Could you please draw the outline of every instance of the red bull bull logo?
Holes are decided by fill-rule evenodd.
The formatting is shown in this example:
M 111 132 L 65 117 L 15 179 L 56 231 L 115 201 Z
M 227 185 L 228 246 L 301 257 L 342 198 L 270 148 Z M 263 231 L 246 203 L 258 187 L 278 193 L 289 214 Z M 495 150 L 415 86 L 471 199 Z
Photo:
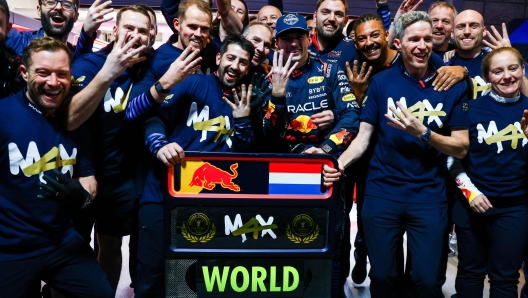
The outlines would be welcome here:
M 220 185 L 223 188 L 229 189 L 239 193 L 240 187 L 232 181 L 238 177 L 238 173 L 236 169 L 238 168 L 238 163 L 232 164 L 230 167 L 231 173 L 223 170 L 207 162 L 206 162 L 197 169 L 194 173 L 189 186 L 194 187 L 192 186 L 202 187 L 208 190 L 212 190 L 216 185 Z
M 341 145 L 346 137 L 346 136 L 350 134 L 347 130 L 343 128 L 341 131 L 330 136 L 330 140 L 331 140 L 337 145 Z
M 270 120 L 271 114 L 275 112 L 275 105 L 270 101 L 269 100 L 268 108 L 267 112 L 265 116 L 268 120 L 269 118 Z
M 288 129 L 291 130 L 298 131 L 302 133 L 309 133 L 311 130 L 319 128 L 312 121 L 311 117 L 306 115 L 302 115 L 295 118 L 297 119 L 292 120 L 288 126 Z

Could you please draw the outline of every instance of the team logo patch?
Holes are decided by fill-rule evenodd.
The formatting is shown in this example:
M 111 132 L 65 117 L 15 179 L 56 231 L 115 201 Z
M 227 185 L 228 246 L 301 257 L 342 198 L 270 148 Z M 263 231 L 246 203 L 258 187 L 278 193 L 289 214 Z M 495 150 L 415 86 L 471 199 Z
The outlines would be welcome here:
M 288 126 L 287 129 L 301 132 L 302 133 L 309 133 L 312 129 L 317 129 L 317 125 L 313 123 L 310 116 L 305 115 L 301 115 L 294 119 L 292 120 Z
M 300 214 L 295 217 L 290 225 L 289 223 L 286 229 L 286 234 L 289 240 L 296 244 L 307 243 L 313 242 L 319 236 L 320 228 L 313 220 L 309 215 L 305 214 Z
M 291 26 L 297 23 L 299 20 L 297 16 L 293 14 L 287 14 L 283 20 L 284 23 Z
M 342 129 L 340 132 L 333 134 L 329 137 L 337 146 L 341 145 L 346 137 L 350 134 L 346 129 L 342 128 Z
M 320 83 L 324 81 L 324 76 L 313 76 L 315 77 L 311 77 L 306 81 L 310 84 L 315 84 Z
M 200 187 L 204 188 L 208 190 L 212 190 L 218 185 L 225 189 L 229 189 L 236 192 L 240 192 L 240 187 L 232 181 L 239 176 L 237 171 L 238 163 L 232 164 L 230 167 L 231 173 L 217 167 L 207 162 L 206 162 L 196 170 L 193 175 L 191 180 L 190 187 Z
M 356 100 L 356 99 L 355 95 L 350 93 L 351 94 L 346 94 L 346 95 L 342 97 L 342 100 L 346 102 L 347 101 L 351 101 Z
M 216 231 L 215 223 L 211 224 L 210 220 L 206 214 L 202 213 L 195 213 L 191 215 L 187 221 L 187 224 L 182 224 L 181 231 L 184 238 L 189 241 L 193 243 L 200 242 L 205 243 L 214 238 Z

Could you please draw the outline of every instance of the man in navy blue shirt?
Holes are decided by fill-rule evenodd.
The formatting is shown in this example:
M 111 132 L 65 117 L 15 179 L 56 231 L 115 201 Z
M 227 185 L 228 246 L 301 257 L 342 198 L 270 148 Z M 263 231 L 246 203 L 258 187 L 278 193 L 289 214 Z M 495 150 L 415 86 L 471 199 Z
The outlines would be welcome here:
M 67 297 L 113 297 L 113 292 L 88 243 L 84 241 L 74 229 L 72 219 L 95 193 L 95 183 L 90 151 L 86 136 L 82 131 L 68 132 L 63 129 L 60 118 L 55 115 L 70 88 L 70 78 L 72 55 L 66 45 L 52 38 L 40 38 L 32 40 L 24 50 L 21 71 L 28 88 L 1 101 L 0 133 L 1 145 L 0 172 L 3 178 L 0 184 L 0 255 L 0 291 L 4 297 L 24 297 L 32 282 L 42 280 Z
M 118 65 L 112 65 L 116 52 L 121 51 L 123 56 L 135 54 L 130 58 L 134 61 L 141 61 L 145 58 L 138 57 L 148 44 L 151 26 L 149 12 L 142 6 L 133 5 L 122 8 L 118 13 L 114 30 L 115 41 L 100 51 L 84 55 L 75 61 L 72 66 L 73 87 L 74 95 L 69 106 L 70 112 L 77 110 L 84 120 L 74 120 L 81 123 L 86 120 L 91 133 L 96 177 L 98 183 L 98 196 L 92 208 L 97 226 L 99 249 L 98 259 L 114 290 L 117 288 L 121 270 L 121 238 L 131 232 L 137 204 L 138 188 L 141 184 L 137 169 L 140 158 L 141 138 L 137 131 L 141 130 L 141 124 L 125 120 L 125 111 L 127 107 L 129 94 L 133 84 L 142 77 L 141 65 L 129 65 L 132 67 L 122 67 Z M 89 92 L 95 84 L 98 88 L 97 93 L 92 93 L 88 101 L 81 100 L 83 93 Z M 100 82 L 102 76 L 111 76 L 104 83 Z M 89 222 L 87 232 L 89 236 L 93 222 Z
M 20 32 L 16 30 L 10 30 L 9 34 L 6 41 L 6 46 L 14 51 L 20 57 L 25 46 L 34 38 L 46 36 L 56 38 L 61 41 L 68 44 L 74 55 L 74 60 L 83 54 L 91 52 L 96 32 L 101 23 L 102 23 L 112 18 L 107 15 L 114 10 L 107 7 L 111 4 L 110 0 L 100 5 L 100 0 L 94 2 L 88 11 L 87 17 L 75 46 L 68 43 L 68 37 L 78 16 L 79 1 L 55 0 L 42 0 L 37 7 L 37 12 L 41 19 L 42 27 L 38 31 Z
M 254 49 L 250 42 L 238 36 L 233 36 L 226 39 L 216 59 L 219 67 L 218 71 L 210 74 L 190 74 L 186 72 L 180 72 L 182 79 L 167 91 L 156 91 L 166 95 L 165 100 L 160 106 L 158 115 L 148 120 L 145 125 L 146 144 L 150 152 L 155 158 L 151 162 L 148 172 L 143 196 L 140 201 L 139 222 L 138 279 L 135 293 L 137 297 L 165 297 L 163 245 L 163 203 L 162 182 L 163 166 L 171 167 L 179 163 L 185 156 L 185 151 L 200 151 L 225 152 L 246 150 L 253 143 L 251 123 L 249 117 L 250 108 L 247 98 L 233 103 L 225 98 L 236 87 L 249 69 Z M 182 64 L 190 51 L 188 47 L 177 61 Z M 246 94 L 243 87 L 242 98 Z
M 433 52 L 443 58 L 444 53 L 448 51 L 453 50 L 455 47 L 450 41 L 452 37 L 454 26 L 454 19 L 457 14 L 456 8 L 451 4 L 444 1 L 436 1 L 429 7 L 428 12 L 433 22 Z
M 368 147 L 371 136 L 377 127 L 377 138 L 367 180 L 365 203 L 362 213 L 366 240 L 371 263 L 371 297 L 394 297 L 404 291 L 402 284 L 397 283 L 397 253 L 403 233 L 407 232 L 408 246 L 412 256 L 413 267 L 411 274 L 415 296 L 443 297 L 441 287 L 445 278 L 443 259 L 447 228 L 447 203 L 443 176 L 441 172 L 443 168 L 444 154 L 462 157 L 466 154 L 469 143 L 468 136 L 467 104 L 467 84 L 463 81 L 444 92 L 435 92 L 430 85 L 436 74 L 434 67 L 429 62 L 433 45 L 432 22 L 425 12 L 409 12 L 401 17 L 396 24 L 395 46 L 401 51 L 403 63 L 400 67 L 394 67 L 377 74 L 371 81 L 362 113 L 359 135 L 339 158 L 340 171 L 359 159 Z M 324 167 L 325 180 L 328 185 L 340 177 L 340 173 L 335 169 Z

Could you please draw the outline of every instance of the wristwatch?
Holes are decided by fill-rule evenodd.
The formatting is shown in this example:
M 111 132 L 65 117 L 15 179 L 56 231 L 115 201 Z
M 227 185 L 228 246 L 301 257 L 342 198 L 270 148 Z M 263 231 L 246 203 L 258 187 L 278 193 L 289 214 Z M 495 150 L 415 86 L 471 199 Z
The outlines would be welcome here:
M 154 84 L 155 90 L 159 93 L 168 94 L 170 91 L 170 89 L 164 89 L 160 82 L 158 81 Z
M 428 127 L 427 129 L 424 133 L 419 136 L 419 138 L 420 142 L 424 143 L 428 143 L 431 137 L 431 131 Z

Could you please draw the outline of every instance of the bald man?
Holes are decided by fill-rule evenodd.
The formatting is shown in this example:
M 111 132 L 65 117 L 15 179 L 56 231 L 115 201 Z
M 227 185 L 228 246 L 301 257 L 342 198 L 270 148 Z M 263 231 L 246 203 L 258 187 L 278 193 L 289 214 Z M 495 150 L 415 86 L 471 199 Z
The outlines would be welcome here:
M 276 24 L 277 20 L 282 14 L 280 10 L 276 7 L 271 5 L 266 5 L 260 9 L 257 16 L 257 20 L 266 24 L 272 29 L 273 36 L 275 35 L 276 31 Z

